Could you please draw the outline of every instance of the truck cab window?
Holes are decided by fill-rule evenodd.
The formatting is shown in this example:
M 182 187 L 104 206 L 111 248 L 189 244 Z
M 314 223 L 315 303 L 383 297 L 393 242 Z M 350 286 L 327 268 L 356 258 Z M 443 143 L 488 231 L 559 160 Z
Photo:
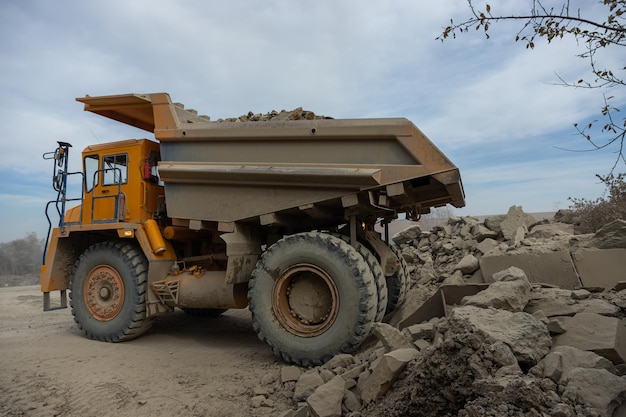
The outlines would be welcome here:
M 114 185 L 127 183 L 128 175 L 128 158 L 127 154 L 120 154 L 116 155 L 103 156 L 103 185 Z
M 85 191 L 88 192 L 92 191 L 94 187 L 98 184 L 98 177 L 94 175 L 98 169 L 98 155 L 89 155 L 84 158 L 85 185 Z

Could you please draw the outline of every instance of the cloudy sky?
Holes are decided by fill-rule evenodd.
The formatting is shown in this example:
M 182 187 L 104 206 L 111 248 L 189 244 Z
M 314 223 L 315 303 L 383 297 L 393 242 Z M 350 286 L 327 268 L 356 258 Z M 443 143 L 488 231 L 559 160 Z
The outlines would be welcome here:
M 539 42 L 532 52 L 513 40 L 519 26 L 493 25 L 490 40 L 475 32 L 442 43 L 435 39 L 452 18 L 459 20 L 469 15 L 466 0 L 325 1 L 261 0 L 257 1 L 71 0 L 9 0 L 0 2 L 0 146 L 0 243 L 20 238 L 33 231 L 41 238 L 48 232 L 43 206 L 56 195 L 51 186 L 52 165 L 41 154 L 55 149 L 57 139 L 73 143 L 72 170 L 79 170 L 80 152 L 86 145 L 134 137 L 146 137 L 147 133 L 83 111 L 75 97 L 131 93 L 170 92 L 171 98 L 215 119 L 299 107 L 336 118 L 408 117 L 461 169 L 468 205 L 454 213 L 460 215 L 504 214 L 511 205 L 520 205 L 529 213 L 569 207 L 568 197 L 598 198 L 605 190 L 594 175 L 608 173 L 617 156 L 611 152 L 570 152 L 557 149 L 587 149 L 572 124 L 593 121 L 603 103 L 601 92 L 560 87 L 556 74 L 572 82 L 588 75 L 588 62 L 575 56 L 580 50 L 574 41 Z M 491 1 L 492 11 L 525 11 L 522 1 Z M 608 65 L 622 69 L 624 56 L 607 55 Z M 593 13 L 602 13 L 601 6 L 593 2 Z M 617 90 L 615 104 L 626 102 Z M 588 10 L 590 2 L 581 0 Z

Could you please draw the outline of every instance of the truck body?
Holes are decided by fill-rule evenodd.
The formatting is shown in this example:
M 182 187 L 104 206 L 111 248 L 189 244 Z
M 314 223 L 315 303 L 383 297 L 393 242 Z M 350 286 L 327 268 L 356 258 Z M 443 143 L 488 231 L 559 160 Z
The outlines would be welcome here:
M 336 353 L 353 351 L 366 337 L 373 322 L 382 320 L 403 302 L 409 277 L 405 261 L 389 241 L 386 225 L 401 214 L 412 220 L 436 206 L 465 204 L 459 170 L 408 119 L 327 119 L 238 122 L 213 121 L 171 100 L 167 93 L 156 93 L 77 98 L 89 111 L 155 134 L 153 139 L 139 139 L 89 146 L 82 152 L 83 171 L 67 172 L 70 144 L 61 142 L 56 150 L 43 156 L 54 161 L 53 184 L 58 197 L 47 204 L 46 212 L 51 226 L 40 277 L 45 310 L 53 309 L 49 293 L 60 290 L 59 308 L 67 306 L 66 291 L 70 290 L 72 312 L 79 327 L 92 339 L 116 342 L 131 339 L 148 330 L 155 316 L 179 309 L 194 315 L 218 315 L 230 308 L 250 308 L 254 328 L 283 360 L 303 365 L 320 364 Z M 83 186 L 79 197 L 69 198 L 66 184 L 75 175 Z M 49 213 L 55 208 L 60 221 L 53 228 Z

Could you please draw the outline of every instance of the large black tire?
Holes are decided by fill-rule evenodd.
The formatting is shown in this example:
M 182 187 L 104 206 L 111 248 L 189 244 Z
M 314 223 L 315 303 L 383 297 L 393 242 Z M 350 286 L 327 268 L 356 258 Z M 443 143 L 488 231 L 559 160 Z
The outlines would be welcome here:
M 275 354 L 288 362 L 303 366 L 320 365 L 339 353 L 348 353 L 354 351 L 368 335 L 376 314 L 377 298 L 374 278 L 363 258 L 354 248 L 339 238 L 323 233 L 309 232 L 289 236 L 278 241 L 265 252 L 254 269 L 249 286 L 248 298 L 254 328 L 260 338 L 272 347 Z
M 75 264 L 70 286 L 70 294 L 72 313 L 78 326 L 87 337 L 95 340 L 111 342 L 125 341 L 138 337 L 150 328 L 154 319 L 146 317 L 146 298 L 148 263 L 143 253 L 134 246 L 125 242 L 102 242 L 92 246 L 83 253 Z
M 408 265 L 400 250 L 395 246 L 391 246 L 391 248 L 400 261 L 398 271 L 392 275 L 387 277 L 388 300 L 387 301 L 386 315 L 395 311 L 405 300 L 409 285 L 409 276 Z
M 378 260 L 370 250 L 366 246 L 359 242 L 357 242 L 355 248 L 364 259 L 373 275 L 376 284 L 378 299 L 377 310 L 374 322 L 380 322 L 386 314 L 388 296 L 387 281 Z M 342 234 L 338 234 L 334 236 L 338 236 L 349 244 L 350 237 Z

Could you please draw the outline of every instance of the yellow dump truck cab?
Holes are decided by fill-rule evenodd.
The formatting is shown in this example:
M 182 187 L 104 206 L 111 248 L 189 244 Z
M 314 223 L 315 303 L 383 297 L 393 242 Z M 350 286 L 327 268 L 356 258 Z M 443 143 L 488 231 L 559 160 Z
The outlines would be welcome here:
M 84 190 L 84 202 L 82 206 L 82 225 L 117 222 L 140 223 L 158 216 L 159 206 L 159 200 L 163 211 L 163 187 L 159 186 L 156 168 L 157 164 L 160 159 L 159 144 L 146 139 L 137 140 L 136 139 L 112 143 L 93 145 L 84 149 L 83 154 Z
M 146 223 L 161 218 L 165 210 L 163 186 L 159 182 L 156 168 L 160 159 L 159 144 L 147 139 L 134 139 L 117 142 L 93 145 L 84 149 L 82 155 L 83 171 L 73 173 L 67 171 L 67 158 L 71 145 L 61 142 L 59 148 L 53 153 L 47 154 L 49 159 L 56 159 L 53 183 L 58 192 L 57 199 L 48 203 L 46 213 L 49 219 L 54 207 L 61 218 L 50 234 L 41 273 L 41 287 L 44 294 L 44 310 L 51 309 L 49 295 L 51 291 L 62 291 L 61 307 L 66 307 L 65 292 L 69 287 L 70 274 L 78 257 L 89 245 L 110 239 L 137 239 L 141 246 L 149 246 L 150 242 L 145 230 Z M 80 198 L 68 198 L 67 183 L 72 176 L 81 178 Z M 68 204 L 79 203 L 74 207 L 69 209 L 61 216 Z

